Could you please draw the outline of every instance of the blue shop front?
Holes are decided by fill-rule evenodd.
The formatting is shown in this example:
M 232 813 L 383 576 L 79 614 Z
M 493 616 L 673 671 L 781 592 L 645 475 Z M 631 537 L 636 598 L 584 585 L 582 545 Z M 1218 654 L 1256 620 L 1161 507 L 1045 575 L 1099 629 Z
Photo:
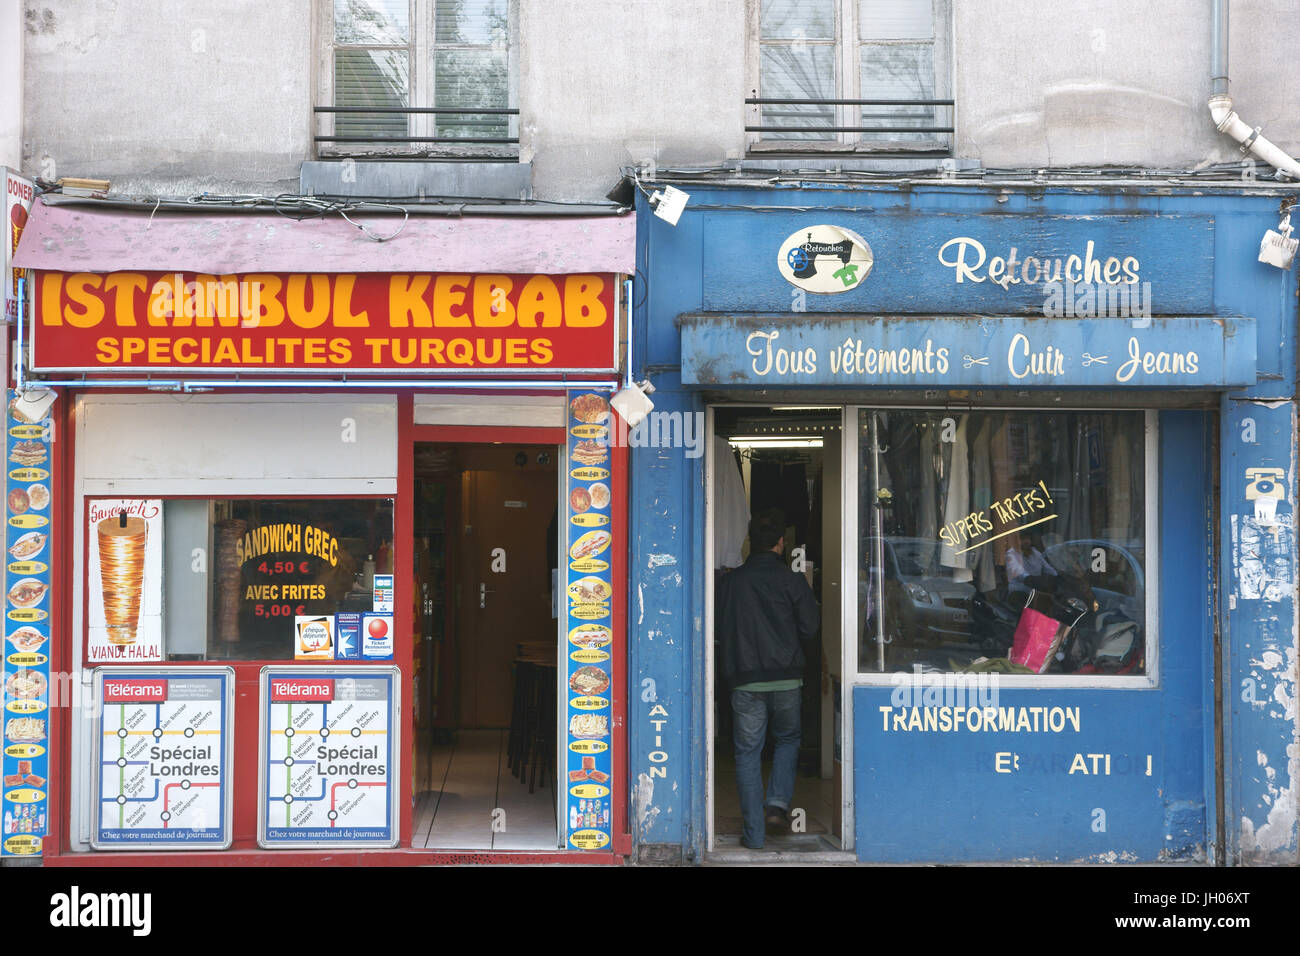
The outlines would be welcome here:
M 1283 188 L 929 183 L 723 183 L 675 181 L 691 198 L 676 225 L 640 209 L 633 371 L 653 385 L 654 412 L 631 432 L 629 740 L 633 835 L 642 861 L 761 860 L 741 845 L 729 686 L 720 671 L 713 602 L 720 582 L 747 559 L 749 518 L 780 513 L 784 560 L 808 581 L 821 604 L 821 633 L 804 644 L 800 749 L 788 825 L 769 829 L 763 853 L 870 862 L 1046 861 L 1295 863 L 1298 783 L 1295 498 L 1296 275 L 1257 261 L 1260 239 L 1296 196 Z

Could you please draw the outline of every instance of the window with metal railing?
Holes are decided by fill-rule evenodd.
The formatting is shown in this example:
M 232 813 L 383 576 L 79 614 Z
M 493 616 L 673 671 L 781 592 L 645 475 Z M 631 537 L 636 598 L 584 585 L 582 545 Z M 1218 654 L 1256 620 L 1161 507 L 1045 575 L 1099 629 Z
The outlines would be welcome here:
M 321 0 L 318 34 L 327 39 L 321 49 L 314 140 L 320 156 L 424 155 L 458 157 L 508 157 L 517 154 L 518 134 L 515 101 L 516 0 Z
M 883 151 L 945 153 L 950 152 L 955 119 L 950 74 L 949 0 L 753 0 L 751 35 L 757 38 L 750 97 L 745 99 L 748 146 L 754 151 Z

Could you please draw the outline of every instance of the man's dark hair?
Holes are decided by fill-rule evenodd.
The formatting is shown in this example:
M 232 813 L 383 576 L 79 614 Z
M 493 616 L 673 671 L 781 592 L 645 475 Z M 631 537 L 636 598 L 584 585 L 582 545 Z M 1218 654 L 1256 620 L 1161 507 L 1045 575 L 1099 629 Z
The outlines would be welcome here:
M 750 547 L 751 553 L 771 550 L 783 537 L 785 530 L 785 516 L 781 510 L 773 508 L 765 510 L 755 515 L 751 520 L 749 526 Z

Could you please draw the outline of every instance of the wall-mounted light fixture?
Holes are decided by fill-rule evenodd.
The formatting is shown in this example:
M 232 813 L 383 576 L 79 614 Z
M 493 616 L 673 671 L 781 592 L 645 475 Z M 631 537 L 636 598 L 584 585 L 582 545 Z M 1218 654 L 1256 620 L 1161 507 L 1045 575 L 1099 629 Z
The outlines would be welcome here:
M 1258 260 L 1284 270 L 1289 269 L 1295 257 L 1300 241 L 1292 237 L 1293 228 L 1290 221 L 1290 207 L 1282 217 L 1277 230 L 1267 230 L 1261 242 Z
M 639 383 L 634 383 L 620 390 L 611 397 L 610 403 L 613 408 L 627 423 L 629 427 L 636 427 L 654 408 L 654 404 L 647 395 L 655 391 L 654 386 L 646 380 Z
M 689 194 L 674 187 L 666 185 L 651 195 L 649 200 L 655 216 L 664 220 L 671 225 L 676 225 L 689 200 Z
M 807 448 L 822 448 L 824 443 L 822 438 L 804 437 L 806 438 L 753 436 L 739 436 L 728 439 L 728 443 L 733 447 L 741 449 L 784 449 Z
M 31 422 L 39 422 L 47 416 L 55 400 L 57 393 L 50 389 L 44 388 L 30 388 L 19 392 L 14 403 L 14 413 Z

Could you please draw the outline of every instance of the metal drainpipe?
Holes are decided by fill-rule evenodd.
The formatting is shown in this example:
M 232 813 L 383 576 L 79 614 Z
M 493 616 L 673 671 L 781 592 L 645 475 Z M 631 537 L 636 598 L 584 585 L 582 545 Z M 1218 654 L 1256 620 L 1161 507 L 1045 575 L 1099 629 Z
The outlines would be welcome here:
M 1211 97 L 1228 96 L 1229 80 L 1227 72 L 1228 56 L 1228 35 L 1227 0 L 1212 0 L 1211 47 Z
M 1233 103 L 1228 91 L 1229 85 L 1228 68 L 1229 0 L 1212 0 L 1211 82 L 1212 88 L 1208 106 L 1217 129 L 1237 141 L 1243 153 L 1250 153 L 1292 179 L 1300 181 L 1300 163 L 1262 135 L 1259 127 L 1252 128 L 1242 120 L 1233 109 Z

